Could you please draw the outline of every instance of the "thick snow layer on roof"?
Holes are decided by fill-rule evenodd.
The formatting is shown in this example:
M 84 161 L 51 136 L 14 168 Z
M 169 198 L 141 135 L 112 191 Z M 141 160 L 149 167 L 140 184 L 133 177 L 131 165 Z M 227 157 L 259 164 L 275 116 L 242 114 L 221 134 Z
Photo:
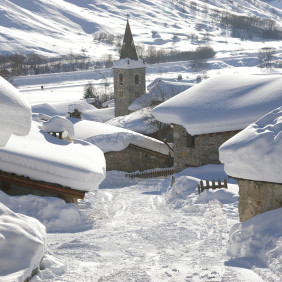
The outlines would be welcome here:
M 227 174 L 235 177 L 254 180 L 263 181 L 282 183 L 282 106 L 279 108 L 274 110 L 246 128 L 224 143 L 219 149 L 220 161 L 224 164 L 224 168 Z
M 273 281 L 277 281 L 281 280 L 282 274 L 282 246 L 281 242 L 282 236 L 282 229 L 281 220 L 282 208 L 260 214 L 244 222 L 235 224 L 230 230 L 229 239 L 229 244 L 227 254 L 233 258 L 248 258 L 249 261 L 252 258 L 257 260 L 277 275 L 277 280 L 273 278 Z
M 105 176 L 105 159 L 102 151 L 95 146 L 85 146 L 78 144 L 72 144 L 54 137 L 40 129 L 40 125 L 36 122 L 32 122 L 32 127 L 29 135 L 24 137 L 16 136 L 12 136 L 5 147 L 0 148 L 0 170 L 17 174 L 29 177 L 33 179 L 51 183 L 55 183 L 75 189 L 85 191 L 92 191 L 98 188 Z
M 66 102 L 52 103 L 48 103 L 40 104 L 32 106 L 32 112 L 35 113 L 40 113 L 45 114 L 51 116 L 59 115 L 64 116 L 68 114 L 68 112 L 73 112 L 74 109 L 78 109 L 81 112 L 85 112 L 83 111 L 95 109 L 95 107 L 87 102 L 86 100 L 76 100 L 78 101 L 69 102 L 71 101 Z
M 85 111 L 81 114 L 81 119 L 86 120 L 88 120 L 100 122 L 105 122 L 111 119 L 115 116 L 115 108 L 111 107 L 113 108 L 95 109 L 93 109 Z
M 131 144 L 141 147 L 149 149 L 153 151 L 159 152 L 163 154 L 168 155 L 169 151 L 168 147 L 162 142 L 153 138 L 151 138 L 135 132 L 107 124 L 84 120 L 76 122 L 74 119 L 69 119 L 74 122 L 75 138 L 84 140 L 89 142 L 95 145 L 101 149 L 104 153 L 114 151 L 120 151 L 127 148 Z
M 155 119 L 151 114 L 151 108 L 149 107 L 137 111 L 127 115 L 123 116 L 116 117 L 108 121 L 107 120 L 107 124 L 123 128 L 137 132 L 143 134 L 151 134 L 157 132 L 159 129 L 157 125 L 157 121 Z
M 194 85 L 195 84 L 184 82 L 168 81 L 160 79 L 150 88 L 150 89 L 148 93 L 142 95 L 134 100 L 128 109 L 131 111 L 135 111 L 149 106 L 153 104 L 158 103 L 165 101 L 178 94 L 186 90 Z
M 0 281 L 4 282 L 17 281 L 23 281 L 30 276 L 33 270 L 39 266 L 46 249 L 46 229 L 38 220 L 24 215 L 15 213 L 9 209 L 3 204 L 0 202 L 0 275 Z
M 113 65 L 113 68 L 122 69 L 128 69 L 145 68 L 146 66 L 146 64 L 140 59 L 136 60 L 128 59 L 122 59 L 115 61 Z
M 115 103 L 115 100 L 114 99 L 110 99 L 112 100 L 105 101 L 102 105 L 104 108 L 109 107 L 114 107 Z
M 20 135 L 27 135 L 30 129 L 31 123 L 31 109 L 29 105 L 22 97 L 22 96 L 15 87 L 10 84 L 10 83 L 0 76 L 0 121 L 1 119 L 0 128 L 0 146 L 6 144 L 11 134 Z
M 191 135 L 194 135 L 235 130 L 241 130 L 282 103 L 282 75 L 220 75 L 209 79 L 185 91 L 156 107 L 151 113 L 161 122 L 178 124 L 184 126 Z
M 69 138 L 73 138 L 74 136 L 74 128 L 72 123 L 64 117 L 60 116 L 54 116 L 47 121 L 43 123 L 42 128 L 44 131 L 49 132 L 67 132 L 67 134 Z

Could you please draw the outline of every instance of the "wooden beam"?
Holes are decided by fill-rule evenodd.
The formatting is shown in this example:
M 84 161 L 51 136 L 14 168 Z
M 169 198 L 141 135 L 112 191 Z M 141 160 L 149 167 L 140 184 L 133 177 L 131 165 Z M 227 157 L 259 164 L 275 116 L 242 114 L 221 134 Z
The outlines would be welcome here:
M 0 181 L 3 181 L 7 183 L 16 184 L 25 187 L 31 188 L 37 190 L 53 193 L 63 197 L 67 196 L 79 199 L 83 199 L 85 195 L 85 191 L 75 190 L 68 187 L 62 186 L 61 185 L 44 182 L 42 182 L 35 180 L 30 179 L 30 178 L 0 171 Z

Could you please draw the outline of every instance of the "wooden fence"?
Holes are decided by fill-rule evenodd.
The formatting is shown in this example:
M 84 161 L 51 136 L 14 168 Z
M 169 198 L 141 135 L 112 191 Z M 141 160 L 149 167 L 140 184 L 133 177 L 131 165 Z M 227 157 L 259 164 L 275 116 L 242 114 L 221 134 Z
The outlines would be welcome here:
M 135 178 L 147 178 L 164 177 L 169 176 L 173 174 L 174 173 L 174 169 L 172 168 L 173 169 L 168 169 L 160 170 L 145 172 L 138 172 L 130 173 L 126 174 L 126 177 Z
M 205 180 L 206 184 L 205 186 L 204 183 L 201 179 L 200 184 L 199 186 L 199 184 L 197 185 L 198 189 L 198 193 L 200 194 L 202 192 L 206 189 L 210 189 L 225 188 L 227 189 L 228 188 L 227 183 L 226 177 L 223 182 L 223 184 L 219 178 L 217 184 L 214 179 L 213 181 L 212 179 L 211 184 L 209 180 Z

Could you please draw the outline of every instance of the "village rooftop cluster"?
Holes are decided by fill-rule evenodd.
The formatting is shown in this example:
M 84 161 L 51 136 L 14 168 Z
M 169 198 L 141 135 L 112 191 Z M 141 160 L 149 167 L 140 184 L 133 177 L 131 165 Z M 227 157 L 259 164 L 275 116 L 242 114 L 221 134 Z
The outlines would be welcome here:
M 89 227 L 89 219 L 77 213 L 77 206 L 87 195 L 95 192 L 107 178 L 107 173 L 118 171 L 129 173 L 171 170 L 174 174 L 170 179 L 168 197 L 172 202 L 178 197 L 183 197 L 189 203 L 189 193 L 194 193 L 199 183 L 198 178 L 186 178 L 187 188 L 180 188 L 185 169 L 203 169 L 209 166 L 223 164 L 226 175 L 239 186 L 239 198 L 238 211 L 240 222 L 231 231 L 228 253 L 232 256 L 254 255 L 244 244 L 254 235 L 255 231 L 249 231 L 248 238 L 243 236 L 239 231 L 253 224 L 266 212 L 271 212 L 277 218 L 281 217 L 282 199 L 282 74 L 219 74 L 198 83 L 193 83 L 184 79 L 157 78 L 150 85 L 146 85 L 146 63 L 138 57 L 128 19 L 119 58 L 113 65 L 114 100 L 107 101 L 100 110 L 94 106 L 94 100 L 90 98 L 77 101 L 56 103 L 49 102 L 29 105 L 20 91 L 3 78 L 0 78 L 1 125 L 0 142 L 0 199 L 0 281 L 23 281 L 36 273 L 48 248 L 46 232 L 59 230 L 59 226 L 64 224 L 69 230 L 74 231 L 71 221 L 63 223 L 65 210 L 69 204 L 69 213 L 82 229 Z M 31 195 L 45 197 L 37 202 L 46 207 L 42 212 L 42 222 L 11 209 L 17 205 L 14 196 Z M 281 228 L 272 221 L 273 235 L 269 235 L 277 249 Z M 52 205 L 61 217 L 56 223 L 47 215 L 52 213 Z M 263 239 L 261 244 L 265 246 L 269 243 L 264 229 L 257 229 Z M 227 196 L 229 202 L 234 202 L 235 193 Z M 275 257 L 278 265 L 282 262 L 280 254 Z M 281 265 L 275 271 L 282 274 Z M 56 197 L 53 203 L 48 197 Z M 180 189 L 176 194 L 173 187 Z

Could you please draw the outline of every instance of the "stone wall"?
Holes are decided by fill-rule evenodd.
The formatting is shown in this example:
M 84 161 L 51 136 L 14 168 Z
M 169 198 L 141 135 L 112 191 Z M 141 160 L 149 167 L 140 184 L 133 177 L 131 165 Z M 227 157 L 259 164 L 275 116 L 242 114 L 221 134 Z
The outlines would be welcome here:
M 145 70 L 147 69 L 146 68 L 126 69 L 113 69 L 114 75 L 114 86 L 115 108 L 115 116 L 121 116 L 129 114 L 128 106 L 138 97 L 145 93 L 146 93 Z M 120 84 L 119 77 L 121 73 L 123 76 L 123 81 L 122 85 Z M 137 85 L 135 82 L 135 77 L 137 74 L 139 78 Z M 121 94 L 122 91 L 122 96 Z
M 282 184 L 257 181 L 241 179 L 237 179 L 239 187 L 239 203 L 238 207 L 240 220 L 241 222 L 249 219 L 253 217 L 258 214 L 271 210 L 282 207 Z
M 179 125 L 173 125 L 174 154 L 174 167 L 175 171 L 181 171 L 187 167 L 194 166 L 202 166 L 206 164 L 216 164 L 220 163 L 218 150 L 221 145 L 226 141 L 239 132 L 240 131 L 234 131 L 215 133 L 198 135 L 189 138 L 194 138 L 194 146 L 188 147 L 187 140 L 188 136 L 187 132 L 185 128 Z
M 126 149 L 116 152 L 111 152 L 105 153 L 106 167 L 108 171 L 112 170 L 116 170 L 129 172 L 133 172 L 138 170 L 141 171 L 149 169 L 169 167 L 169 157 L 160 153 L 152 151 L 139 147 L 133 145 L 129 145 Z

